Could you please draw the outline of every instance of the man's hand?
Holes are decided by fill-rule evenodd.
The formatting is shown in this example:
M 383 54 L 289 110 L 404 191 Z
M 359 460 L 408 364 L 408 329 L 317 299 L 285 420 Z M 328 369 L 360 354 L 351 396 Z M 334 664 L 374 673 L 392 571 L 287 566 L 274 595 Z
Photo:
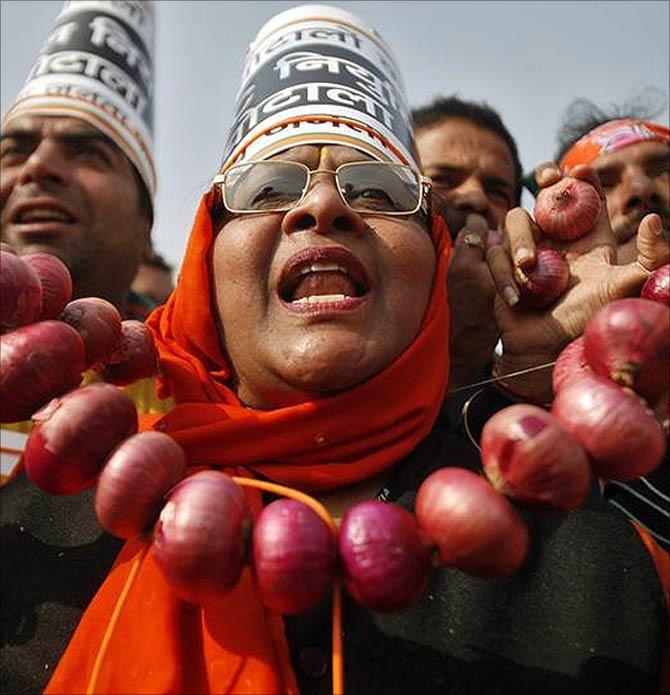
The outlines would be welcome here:
M 470 214 L 455 240 L 449 268 L 448 282 L 450 313 L 450 344 L 451 366 L 450 389 L 464 385 L 480 378 L 485 367 L 492 359 L 493 351 L 499 335 L 493 313 L 494 308 L 495 288 L 486 260 L 486 251 L 496 233 L 489 229 L 486 220 L 479 214 Z

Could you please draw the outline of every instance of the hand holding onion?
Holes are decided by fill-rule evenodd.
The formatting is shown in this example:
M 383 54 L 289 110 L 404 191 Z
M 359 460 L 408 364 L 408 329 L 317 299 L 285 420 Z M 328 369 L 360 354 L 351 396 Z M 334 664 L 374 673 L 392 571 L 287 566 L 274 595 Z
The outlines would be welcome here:
M 602 206 L 594 229 L 581 238 L 566 242 L 548 241 L 547 245 L 561 253 L 568 264 L 571 279 L 565 293 L 547 310 L 525 311 L 517 306 L 512 307 L 503 299 L 511 294 L 506 288 L 513 287 L 512 292 L 518 294 L 514 265 L 524 270 L 535 263 L 537 243 L 541 236 L 540 230 L 527 212 L 519 207 L 507 214 L 506 224 L 509 246 L 509 254 L 502 246 L 489 251 L 489 265 L 498 291 L 494 311 L 503 344 L 503 353 L 495 368 L 495 375 L 503 378 L 503 385 L 526 400 L 541 403 L 550 403 L 553 397 L 550 368 L 507 379 L 504 375 L 554 362 L 563 348 L 583 332 L 587 322 L 596 310 L 619 298 L 638 295 L 650 272 L 668 262 L 668 248 L 656 231 L 657 215 L 648 215 L 640 225 L 637 238 L 638 260 L 626 265 L 616 265 L 615 244 L 605 205 Z M 571 171 L 572 176 L 588 182 L 602 195 L 597 176 L 589 167 L 581 166 Z M 560 179 L 560 172 L 555 168 L 544 168 L 541 183 L 551 185 Z

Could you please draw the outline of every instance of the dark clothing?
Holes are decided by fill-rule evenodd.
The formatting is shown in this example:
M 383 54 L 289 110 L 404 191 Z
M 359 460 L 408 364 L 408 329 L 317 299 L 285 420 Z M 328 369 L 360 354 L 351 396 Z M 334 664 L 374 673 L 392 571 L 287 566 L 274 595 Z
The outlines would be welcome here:
M 130 290 L 127 297 L 123 312 L 123 318 L 144 321 L 153 310 L 160 304 L 150 296 Z
M 508 579 L 491 581 L 474 578 L 452 568 L 435 572 L 421 600 L 404 611 L 386 615 L 372 614 L 345 597 L 345 685 L 348 695 L 448 695 L 656 694 L 666 616 L 661 585 L 652 562 L 632 525 L 594 489 L 583 507 L 568 514 L 523 513 L 531 533 L 531 553 L 520 571 Z M 43 689 L 84 609 L 107 572 L 122 543 L 101 532 L 92 515 L 90 494 L 65 499 L 43 495 L 21 476 L 0 489 L 2 501 L 2 630 L 0 690 L 4 693 L 32 693 Z M 433 469 L 451 464 L 475 469 L 479 461 L 476 449 L 455 423 L 449 433 L 438 427 L 392 474 L 379 496 L 411 508 L 418 485 Z M 302 695 L 315 695 L 330 692 L 330 608 L 327 602 L 306 614 L 286 619 L 287 635 Z M 471 433 L 501 406 L 500 394 L 484 393 L 470 413 Z

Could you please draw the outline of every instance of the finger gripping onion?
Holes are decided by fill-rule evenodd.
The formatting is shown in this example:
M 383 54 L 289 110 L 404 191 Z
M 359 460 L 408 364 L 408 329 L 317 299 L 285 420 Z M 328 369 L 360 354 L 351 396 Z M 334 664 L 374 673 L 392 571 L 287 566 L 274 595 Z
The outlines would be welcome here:
M 120 442 L 137 431 L 137 415 L 134 404 L 127 394 L 114 386 L 98 383 L 74 390 L 60 399 L 55 399 L 34 417 L 36 423 L 28 438 L 24 455 L 25 470 L 28 476 L 37 486 L 50 493 L 64 495 L 81 492 L 93 484 L 105 460 Z
M 0 422 L 15 422 L 25 420 L 53 398 L 61 395 L 79 384 L 84 367 L 84 346 L 81 337 L 72 327 L 58 321 L 44 321 L 21 327 L 0 337 Z
M 324 597 L 332 586 L 336 568 L 336 544 L 331 530 L 315 512 L 302 502 L 291 499 L 279 499 L 266 506 L 255 521 L 253 533 L 253 569 L 261 599 L 265 605 L 278 612 L 285 614 L 301 613 L 310 609 Z
M 515 267 L 515 276 L 518 284 L 520 296 L 519 306 L 523 308 L 546 308 L 558 300 L 563 294 L 568 286 L 570 273 L 567 262 L 558 252 L 548 249 L 538 249 L 536 253 L 536 261 L 534 266 L 530 268 Z
M 483 428 L 481 442 L 481 458 L 486 475 L 497 490 L 528 507 L 541 510 L 571 510 L 580 505 L 586 496 L 591 478 L 591 473 L 587 457 L 580 445 L 566 432 L 551 414 L 539 407 L 527 404 L 518 404 L 501 410 L 489 419 Z
M 628 480 L 649 473 L 661 462 L 665 449 L 665 438 L 662 429 L 652 414 L 644 407 L 639 399 L 605 378 L 593 374 L 570 382 L 559 391 L 554 400 L 551 411 L 564 427 L 581 445 L 589 456 L 594 473 L 604 479 Z
M 670 308 L 659 303 L 639 298 L 626 298 L 611 302 L 594 314 L 586 326 L 584 333 L 584 349 L 586 357 L 593 371 L 619 384 L 631 388 L 651 403 L 670 389 Z
M 0 328 L 3 332 L 38 320 L 41 309 L 41 287 L 39 279 L 35 271 L 18 256 L 8 251 L 2 250 L 0 254 Z
M 225 474 L 214 471 L 201 471 L 183 480 L 170 492 L 154 529 L 154 549 L 156 561 L 175 592 L 185 600 L 198 605 L 227 593 L 238 583 L 247 551 L 247 544 L 251 531 L 251 514 L 243 490 Z
M 511 503 L 494 489 L 483 477 L 464 469 L 452 467 L 439 469 L 431 474 L 419 487 L 415 504 L 415 512 L 420 531 L 436 548 L 440 564 L 453 566 L 473 575 L 487 578 L 502 577 L 513 573 L 521 566 L 528 552 L 528 530 Z
M 602 202 L 596 189 L 588 182 L 571 177 L 565 177 L 551 186 L 541 189 L 537 196 L 534 211 L 535 220 L 542 231 L 549 238 L 559 241 L 568 241 L 577 239 L 583 236 L 593 229 L 601 210 Z
M 339 544 L 343 581 L 348 591 L 358 602 L 374 611 L 385 612 L 398 610 L 410 604 L 424 588 L 428 575 L 428 549 L 423 543 L 413 515 L 395 504 L 376 501 L 363 501 L 351 507 L 342 519 L 339 536 Z
M 183 478 L 185 471 L 185 455 L 183 449 L 167 434 L 147 430 L 128 438 L 117 447 L 105 464 L 96 486 L 95 505 L 96 515 L 101 526 L 111 534 L 121 538 L 129 538 L 139 535 L 152 528 L 164 503 L 164 495 Z

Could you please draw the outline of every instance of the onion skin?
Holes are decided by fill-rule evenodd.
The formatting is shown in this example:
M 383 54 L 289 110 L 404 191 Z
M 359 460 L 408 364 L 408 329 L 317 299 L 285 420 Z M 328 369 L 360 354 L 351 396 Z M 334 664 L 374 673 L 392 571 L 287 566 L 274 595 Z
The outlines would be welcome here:
M 454 566 L 470 574 L 485 578 L 496 578 L 510 575 L 521 566 L 528 552 L 529 538 L 527 528 L 510 502 L 490 485 L 485 478 L 464 469 L 452 467 L 439 469 L 426 478 L 418 490 L 415 506 L 415 513 L 420 530 L 426 540 L 436 547 L 440 565 Z
M 666 264 L 651 273 L 643 285 L 640 296 L 645 299 L 658 302 L 670 307 L 670 264 Z
M 372 500 L 358 503 L 349 509 L 342 519 L 339 536 L 339 547 L 341 567 L 344 583 L 348 591 L 357 602 L 376 612 L 390 612 L 405 608 L 418 596 L 425 586 L 429 569 L 429 554 L 427 546 L 423 542 L 413 515 L 395 504 Z
M 71 327 L 58 321 L 44 321 L 21 327 L 0 337 L 0 422 L 16 422 L 25 420 L 52 399 L 79 385 L 84 367 L 84 345 L 80 335 Z
M 595 375 L 572 381 L 560 390 L 553 402 L 551 412 L 561 423 L 564 429 L 578 441 L 590 457 L 592 469 L 597 476 L 604 479 L 629 480 L 649 473 L 661 462 L 665 449 L 665 439 L 663 431 L 651 412 L 644 407 L 640 399 L 603 377 Z
M 664 393 L 670 389 L 670 308 L 659 303 L 637 298 L 627 298 L 611 302 L 594 314 L 586 326 L 584 333 L 584 345 L 585 355 L 591 367 L 596 374 L 607 377 L 618 384 L 632 389 L 650 403 L 654 402 Z
M 594 228 L 602 207 L 602 203 L 597 191 L 590 183 L 571 177 L 565 177 L 556 183 L 540 190 L 537 196 L 534 211 L 535 220 L 545 236 L 557 241 L 569 241 L 581 238 Z
M 137 431 L 137 415 L 133 401 L 126 393 L 110 385 L 98 383 L 74 390 L 60 399 L 55 399 L 34 417 L 36 424 L 29 436 L 24 453 L 25 472 L 33 483 L 47 492 L 58 495 L 66 495 L 78 493 L 92 486 L 107 457 L 120 442 Z
M 22 260 L 34 270 L 40 280 L 41 288 L 41 312 L 38 320 L 56 319 L 61 314 L 67 304 L 71 300 L 73 288 L 72 281 L 68 268 L 59 258 L 52 254 L 46 253 L 35 253 L 22 256 Z
M 291 499 L 279 499 L 266 506 L 255 521 L 253 533 L 253 569 L 262 602 L 271 609 L 283 614 L 295 614 L 307 611 L 319 602 L 333 586 L 336 569 L 336 545 L 332 532 L 320 517 L 304 503 Z
M 169 494 L 154 530 L 154 548 L 155 558 L 165 577 L 177 595 L 191 603 L 200 604 L 226 594 L 237 584 L 242 571 L 247 550 L 247 543 L 251 530 L 251 513 L 242 488 L 224 474 L 214 471 L 201 471 L 181 481 Z
M 158 370 L 155 343 L 151 330 L 142 322 L 134 320 L 124 320 L 121 325 L 121 337 L 116 348 L 102 368 L 102 376 L 105 381 L 121 386 L 127 385 L 139 379 L 155 375 Z
M 184 450 L 168 435 L 160 432 L 148 431 L 131 436 L 119 445 L 107 461 L 98 480 L 95 498 L 95 510 L 100 525 L 111 534 L 120 538 L 130 538 L 140 535 L 153 527 L 158 518 L 166 493 L 184 477 L 186 465 Z
M 583 503 L 590 486 L 591 473 L 587 456 L 581 447 L 561 426 L 551 414 L 539 407 L 527 404 L 519 404 L 501 410 L 489 419 L 482 430 L 481 445 L 481 458 L 486 475 L 495 489 L 531 509 L 553 511 L 566 511 L 577 508 Z
M 555 396 L 566 384 L 575 379 L 579 379 L 583 375 L 591 375 L 594 373 L 587 361 L 584 350 L 584 341 L 583 336 L 579 336 L 565 347 L 559 355 L 552 371 L 552 388 Z
M 83 338 L 86 351 L 86 368 L 90 368 L 108 359 L 117 346 L 121 337 L 121 317 L 116 307 L 104 299 L 93 297 L 88 297 L 74 300 L 68 303 L 60 316 L 60 320 L 66 322 L 78 331 Z
M 0 253 L 0 327 L 3 332 L 37 321 L 41 311 L 42 293 L 39 277 L 32 268 L 14 253 L 3 250 Z
M 535 309 L 545 308 L 553 304 L 558 298 L 562 296 L 568 286 L 570 274 L 568 264 L 558 252 L 548 249 L 538 249 L 536 253 L 536 263 L 531 269 L 515 267 L 515 276 L 518 284 L 520 297 L 519 307 Z

